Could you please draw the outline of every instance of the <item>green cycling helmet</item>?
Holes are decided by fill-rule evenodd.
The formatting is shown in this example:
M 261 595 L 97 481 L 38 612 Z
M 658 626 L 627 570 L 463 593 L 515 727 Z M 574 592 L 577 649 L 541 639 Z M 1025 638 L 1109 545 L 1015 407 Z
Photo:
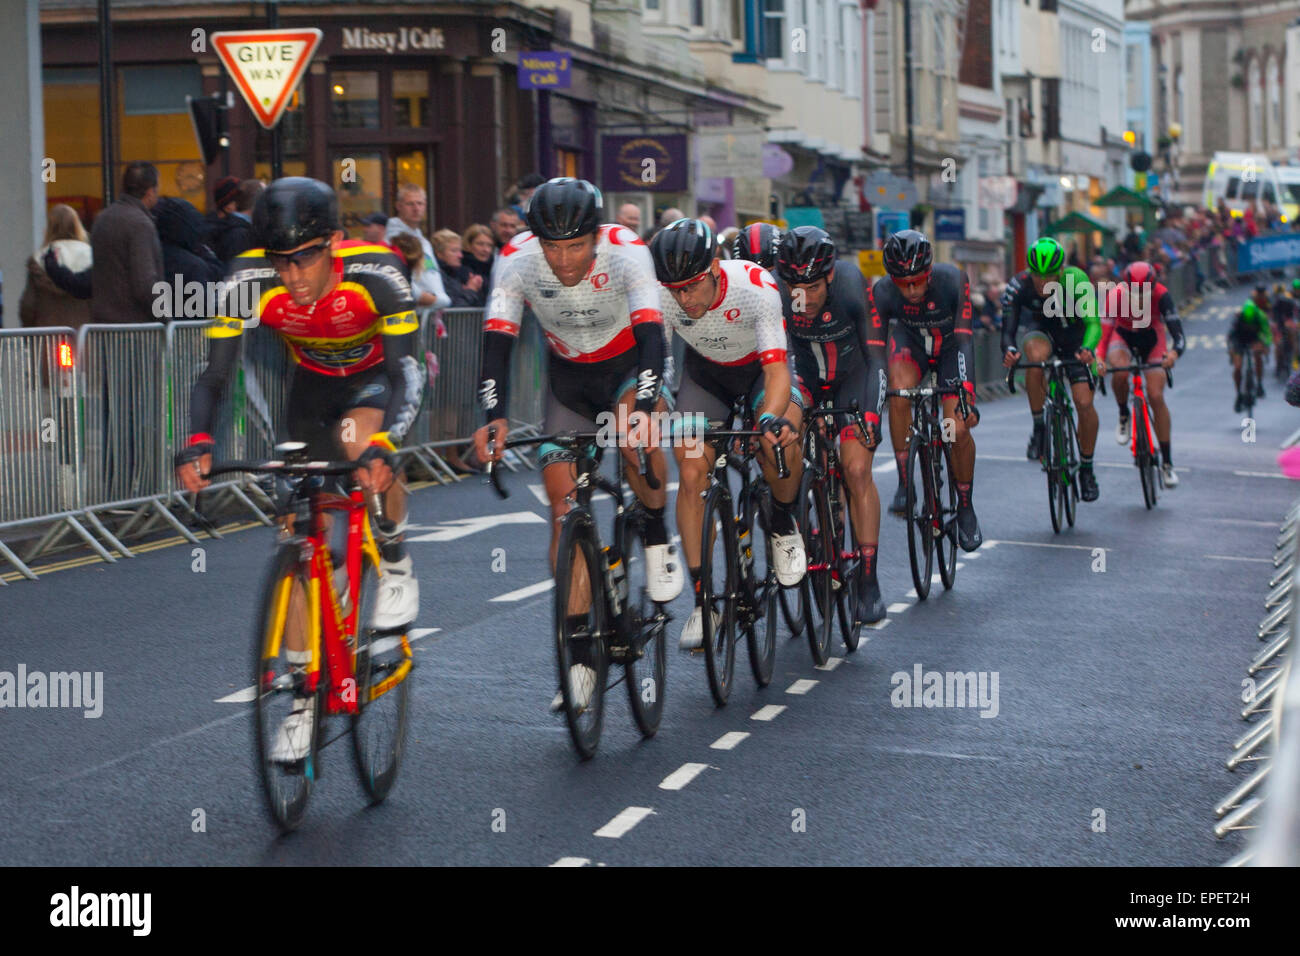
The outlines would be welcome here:
M 1291 288 L 1293 293 L 1300 293 L 1300 278 L 1295 278 L 1291 284 Z
M 1036 275 L 1041 276 L 1054 275 L 1061 271 L 1065 261 L 1065 253 L 1060 243 L 1052 238 L 1045 237 L 1038 240 L 1030 247 L 1027 257 L 1027 263 L 1030 271 Z
M 1258 306 L 1253 301 L 1248 299 L 1244 304 L 1242 310 L 1242 318 L 1247 321 L 1252 322 L 1259 322 L 1262 318 L 1262 313 Z

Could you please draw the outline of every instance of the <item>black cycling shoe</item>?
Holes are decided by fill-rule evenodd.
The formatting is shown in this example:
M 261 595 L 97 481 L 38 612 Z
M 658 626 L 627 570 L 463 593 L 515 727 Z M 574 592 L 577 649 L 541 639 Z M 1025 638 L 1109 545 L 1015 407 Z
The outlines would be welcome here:
M 1035 428 L 1027 447 L 1026 456 L 1028 460 L 1037 460 L 1042 457 L 1042 453 L 1045 430 L 1041 428 Z
M 1236 398 L 1234 404 L 1234 412 L 1239 413 L 1243 411 L 1244 404 L 1242 395 L 1239 393 Z
M 979 548 L 983 540 L 982 534 L 972 505 L 959 509 L 957 518 L 958 528 L 958 543 L 964 552 L 973 552 Z
M 1099 489 L 1096 477 L 1091 468 L 1081 468 L 1078 475 L 1080 494 L 1083 501 L 1088 502 L 1097 500 L 1099 496 Z
M 860 581 L 857 605 L 855 612 L 855 621 L 866 624 L 875 624 L 886 617 L 886 608 L 881 594 L 877 576 L 873 574 L 869 576 L 864 575 Z
M 889 507 L 890 512 L 895 514 L 902 515 L 906 513 L 906 491 L 905 486 L 901 481 Z
M 1256 397 L 1261 398 L 1265 397 L 1265 391 L 1262 383 L 1258 383 L 1256 390 Z

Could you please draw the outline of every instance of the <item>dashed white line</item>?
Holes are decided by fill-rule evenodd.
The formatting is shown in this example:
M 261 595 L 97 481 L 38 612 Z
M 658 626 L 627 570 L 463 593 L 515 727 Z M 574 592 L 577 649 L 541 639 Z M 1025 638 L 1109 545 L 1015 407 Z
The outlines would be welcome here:
M 821 671 L 829 672 L 834 670 L 843 662 L 843 658 L 839 657 L 830 657 L 825 664 L 815 665 L 814 669 Z
M 999 544 L 1005 544 L 1021 546 L 1081 550 L 1090 551 L 1097 550 L 1095 546 L 1072 545 L 1041 542 L 1015 541 L 1010 540 L 1000 539 L 996 541 L 989 541 L 984 543 L 983 547 L 990 547 Z M 1112 548 L 1107 548 L 1101 550 L 1115 550 Z
M 912 607 L 914 604 L 907 602 L 897 602 L 887 606 L 887 614 L 896 614 L 904 612 Z
M 593 833 L 597 837 L 620 838 L 645 818 L 654 812 L 652 808 L 642 807 L 627 807 L 608 823 Z
M 554 589 L 554 579 L 549 579 L 544 581 L 500 595 L 491 599 L 491 602 L 515 602 Z
M 1013 462 L 1027 462 L 1026 458 L 1013 456 L 1004 456 L 979 453 L 978 457 L 982 460 L 989 460 Z M 1125 463 L 1101 462 L 1094 461 L 1094 467 L 1100 467 L 1123 468 L 1131 469 L 1134 467 L 1132 462 Z M 1180 474 L 1185 471 L 1192 470 L 1179 465 L 1178 470 Z
M 890 619 L 886 617 L 877 622 L 865 624 L 864 626 L 876 630 L 880 630 L 889 625 Z
M 1210 559 L 1266 563 L 1272 563 L 1271 559 L 1263 558 L 1207 554 L 1202 556 Z
M 769 721 L 773 720 L 787 708 L 783 705 L 765 705 L 753 714 L 750 719 L 761 721 Z
M 587 858 L 571 857 L 563 857 L 548 866 L 553 868 L 558 867 L 581 867 L 589 865 L 591 861 Z
M 1233 474 L 1239 476 L 1266 478 L 1289 480 L 1288 476 L 1278 473 L 1268 473 L 1238 470 L 1233 470 Z M 1177 470 L 1180 472 L 1187 470 L 1180 465 Z
M 751 735 L 747 732 L 732 731 L 725 734 L 710 745 L 710 749 L 727 750 L 732 750 Z
M 819 683 L 818 681 L 809 679 L 798 679 L 784 691 L 788 694 L 799 695 L 804 695 Z
M 665 790 L 681 790 L 703 771 L 708 768 L 708 764 L 688 762 L 669 775 L 659 784 L 659 788 Z

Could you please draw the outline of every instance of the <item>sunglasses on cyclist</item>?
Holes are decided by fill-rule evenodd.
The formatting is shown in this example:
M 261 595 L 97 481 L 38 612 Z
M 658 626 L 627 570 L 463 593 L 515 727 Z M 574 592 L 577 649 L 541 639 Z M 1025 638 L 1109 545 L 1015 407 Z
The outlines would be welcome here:
M 894 284 L 901 290 L 905 292 L 919 288 L 923 288 L 927 286 L 931 277 L 931 269 L 926 271 L 912 276 L 902 277 L 892 277 Z
M 296 265 L 300 268 L 306 268 L 315 262 L 329 247 L 329 241 L 327 241 L 303 248 L 291 253 L 266 252 L 266 257 L 271 266 L 278 271 L 287 271 L 291 265 Z

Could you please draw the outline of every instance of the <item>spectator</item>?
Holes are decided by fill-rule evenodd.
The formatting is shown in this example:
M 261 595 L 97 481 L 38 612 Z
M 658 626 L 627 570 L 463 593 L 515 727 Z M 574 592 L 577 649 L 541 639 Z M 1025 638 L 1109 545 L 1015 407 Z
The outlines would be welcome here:
M 641 216 L 640 207 L 633 203 L 624 203 L 619 208 L 615 221 L 619 224 L 629 229 L 635 233 L 640 234 Z
M 498 256 L 501 251 L 518 232 L 523 231 L 524 227 L 521 217 L 512 208 L 501 208 L 494 213 L 489 221 L 489 227 L 492 232 Z
M 257 239 L 252 228 L 251 213 L 257 199 L 266 186 L 258 179 L 248 179 L 240 182 L 235 192 L 234 207 L 223 220 L 224 226 L 209 244 L 221 262 L 227 265 L 237 256 L 257 246 Z
M 1081 256 L 1078 242 L 1071 242 L 1069 257 L 1069 264 L 1074 267 L 1082 270 L 1086 267 L 1083 257 Z
M 179 287 L 181 300 L 186 301 L 185 287 L 189 282 L 220 284 L 226 272 L 226 266 L 204 242 L 203 219 L 197 209 L 183 198 L 161 197 L 152 209 L 158 237 L 161 245 L 164 281 L 170 286 Z M 206 315 L 173 315 L 170 308 L 164 317 L 171 319 L 188 318 L 211 318 Z M 239 213 L 232 213 L 229 218 L 233 219 Z
M 488 227 L 481 224 L 472 224 L 462 235 L 462 247 L 465 252 L 463 262 L 472 274 L 476 274 L 482 277 L 483 283 L 481 290 L 485 302 L 490 294 L 491 274 L 495 259 L 495 247 L 492 232 Z
M 215 249 L 218 234 L 225 229 L 225 220 L 235 208 L 236 194 L 240 181 L 237 177 L 227 176 L 217 181 L 213 189 L 213 203 L 204 219 L 205 231 L 205 241 Z
M 425 217 L 427 206 L 427 197 L 424 189 L 411 183 L 404 183 L 397 189 L 396 206 L 398 215 L 389 219 L 386 225 L 385 241 L 391 245 L 395 236 L 404 232 L 410 233 L 419 238 L 427 260 L 427 267 L 431 267 L 435 261 L 433 248 L 420 229 Z
M 164 279 L 161 244 L 150 212 L 159 199 L 157 169 L 149 162 L 135 161 L 127 165 L 123 175 L 121 196 L 101 212 L 94 223 L 91 238 L 93 256 L 91 313 L 94 323 L 121 323 L 154 322 L 154 286 Z
M 387 245 L 385 238 L 387 219 L 381 212 L 375 212 L 361 218 L 362 232 L 362 239 L 366 242 L 379 245 Z
M 400 233 L 393 239 L 393 249 L 406 268 L 421 325 L 425 325 L 434 313 L 450 306 L 451 301 L 445 290 L 440 271 L 426 264 L 422 246 L 417 236 L 407 233 Z
M 706 214 L 702 214 L 698 216 L 698 221 L 702 222 L 709 227 L 709 228 L 716 236 L 717 230 L 717 225 L 715 220 L 710 216 Z
M 434 234 L 433 245 L 446 290 L 451 299 L 452 307 L 482 307 L 485 301 L 482 293 L 483 279 L 463 265 L 462 238 L 450 229 L 443 229 Z
M 536 173 L 530 173 L 520 178 L 516 184 L 515 189 L 507 200 L 515 214 L 522 220 L 527 209 L 528 203 L 537 187 L 546 182 L 546 178 Z
M 79 298 L 55 284 L 41 261 L 48 252 L 66 269 L 75 275 L 83 275 L 88 286 L 92 260 L 88 237 L 75 210 L 64 204 L 56 204 L 49 211 L 44 244 L 27 262 L 27 282 L 19 302 L 20 321 L 23 326 L 67 326 L 76 329 L 90 321 L 90 304 L 83 298 Z

